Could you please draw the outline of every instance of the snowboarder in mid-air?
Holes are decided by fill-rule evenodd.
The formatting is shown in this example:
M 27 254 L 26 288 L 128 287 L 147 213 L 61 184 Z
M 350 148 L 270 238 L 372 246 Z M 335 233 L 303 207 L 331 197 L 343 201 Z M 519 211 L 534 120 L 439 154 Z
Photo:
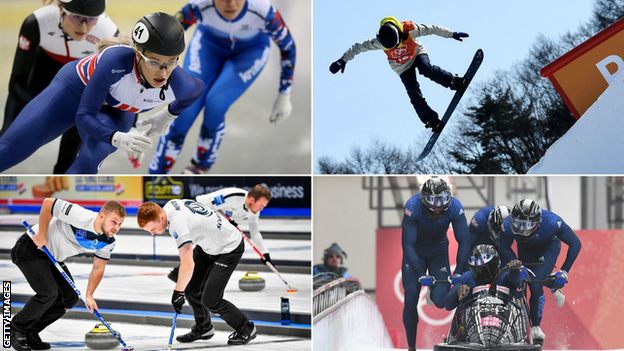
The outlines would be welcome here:
M 420 74 L 445 87 L 458 91 L 464 90 L 468 84 L 468 80 L 453 74 L 435 65 L 431 65 L 426 49 L 416 38 L 434 34 L 446 38 L 452 38 L 460 41 L 470 35 L 462 32 L 454 32 L 444 27 L 433 25 L 416 24 L 410 21 L 399 21 L 392 15 L 381 20 L 379 32 L 375 38 L 355 44 L 343 54 L 341 58 L 331 64 L 330 70 L 334 75 L 339 71 L 344 72 L 346 63 L 355 57 L 359 53 L 371 50 L 383 50 L 388 57 L 388 61 L 391 67 L 400 77 L 406 89 L 412 104 L 420 120 L 424 123 L 426 128 L 431 128 L 434 133 L 440 133 L 444 126 L 437 113 L 431 109 L 423 96 L 416 78 L 416 67 Z

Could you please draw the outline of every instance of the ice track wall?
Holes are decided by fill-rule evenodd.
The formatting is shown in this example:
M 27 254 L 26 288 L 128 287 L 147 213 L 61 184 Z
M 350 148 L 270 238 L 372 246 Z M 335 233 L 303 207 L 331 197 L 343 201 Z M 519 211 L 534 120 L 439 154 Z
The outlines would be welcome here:
M 338 351 L 345 351 L 358 350 L 364 345 L 391 348 L 392 344 L 382 317 L 374 301 L 363 291 L 356 291 L 343 299 L 337 304 L 314 317 L 313 333 L 314 341 L 314 350 L 319 351 L 333 350 Z

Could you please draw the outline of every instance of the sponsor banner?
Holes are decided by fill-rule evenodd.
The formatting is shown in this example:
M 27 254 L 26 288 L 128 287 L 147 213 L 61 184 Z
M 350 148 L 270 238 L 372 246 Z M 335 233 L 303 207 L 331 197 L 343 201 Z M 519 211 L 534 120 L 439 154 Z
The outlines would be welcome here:
M 144 177 L 144 201 L 153 201 L 162 205 L 172 199 L 193 199 L 197 196 L 213 192 L 228 187 L 235 187 L 249 190 L 258 184 L 266 186 L 271 192 L 272 197 L 266 209 L 262 211 L 262 215 L 268 215 L 272 209 L 311 209 L 311 177 L 189 177 L 164 176 L 160 177 Z M 307 212 L 307 216 L 311 215 Z
M 624 231 L 576 230 L 583 244 L 582 250 L 569 273 L 569 282 L 563 290 L 566 296 L 564 307 L 558 308 L 549 289 L 545 289 L 546 303 L 541 327 L 546 335 L 545 349 L 564 349 L 585 350 L 618 349 L 624 348 L 624 340 L 619 335 L 624 308 L 622 301 L 624 294 L 624 244 Z M 399 334 L 397 347 L 408 348 L 402 319 L 404 291 L 401 282 L 401 267 L 402 253 L 400 228 L 383 228 L 377 230 L 377 245 L 376 300 L 389 332 Z M 453 312 L 427 306 L 425 302 L 425 288 L 421 290 L 418 306 L 419 321 L 416 348 L 421 349 L 430 349 L 447 335 Z M 452 231 L 449 230 L 450 245 L 449 250 L 451 268 L 455 265 L 457 245 L 453 238 Z M 561 267 L 566 258 L 567 245 L 563 244 L 560 256 L 557 261 L 557 267 Z
M 541 72 L 541 76 L 549 78 L 571 111 L 577 119 L 589 108 L 606 89 L 616 76 L 624 71 L 624 19 L 621 19 L 543 68 Z
M 138 207 L 143 200 L 142 177 L 132 176 L 0 176 L 0 206 L 7 206 L 12 212 L 38 212 L 42 200 L 48 197 L 59 198 L 80 204 L 86 207 L 97 208 L 109 200 L 116 200 L 127 206 Z

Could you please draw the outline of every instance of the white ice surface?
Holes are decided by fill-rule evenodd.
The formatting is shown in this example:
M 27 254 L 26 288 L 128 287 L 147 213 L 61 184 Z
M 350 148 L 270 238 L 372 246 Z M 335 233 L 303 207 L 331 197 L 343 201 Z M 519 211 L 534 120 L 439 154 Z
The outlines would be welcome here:
M 84 345 L 85 336 L 96 324 L 97 320 L 75 320 L 63 318 L 45 329 L 40 335 L 43 341 L 50 342 L 53 350 L 92 350 Z M 167 350 L 171 327 L 122 323 L 111 323 L 112 328 L 120 333 L 123 341 L 137 351 L 144 350 Z M 311 339 L 259 334 L 256 338 L 246 345 L 236 346 L 235 350 L 248 351 L 271 350 L 280 349 L 298 351 L 311 350 Z M 198 341 L 191 343 L 181 343 L 173 341 L 172 350 L 232 350 L 227 344 L 227 338 L 230 333 L 223 331 L 216 331 L 215 336 L 210 340 Z M 177 336 L 188 332 L 189 328 L 176 328 L 175 335 Z M 113 350 L 121 350 L 121 346 L 111 349 Z
M 174 285 L 166 276 L 171 268 L 163 267 L 129 266 L 123 265 L 107 265 L 104 276 L 94 295 L 96 302 L 102 300 L 140 302 L 169 305 Z M 311 314 L 311 274 L 296 274 L 280 273 L 290 286 L 299 289 L 297 293 L 286 293 L 287 287 L 273 272 L 263 272 L 259 274 L 266 282 L 265 289 L 255 292 L 244 292 L 239 289 L 238 282 L 247 272 L 237 270 L 233 274 L 225 290 L 224 297 L 241 309 L 278 312 L 280 308 L 281 297 L 289 297 L 291 312 Z M 9 260 L 0 260 L 0 275 L 4 281 L 8 280 L 12 282 L 11 290 L 12 294 L 26 294 L 30 295 L 34 293 L 17 267 Z M 84 293 L 86 289 L 88 278 L 92 265 L 84 263 L 66 263 L 76 283 L 77 288 Z M 76 306 L 83 307 L 80 301 Z

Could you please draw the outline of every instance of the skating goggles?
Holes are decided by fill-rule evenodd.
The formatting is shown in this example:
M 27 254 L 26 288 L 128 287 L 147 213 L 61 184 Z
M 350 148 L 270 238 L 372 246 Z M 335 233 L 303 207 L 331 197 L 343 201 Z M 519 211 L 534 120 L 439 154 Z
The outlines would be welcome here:
M 77 25 L 81 25 L 82 23 L 86 23 L 88 27 L 89 26 L 95 25 L 97 23 L 99 16 L 86 16 L 75 14 L 70 12 L 64 8 L 63 7 L 63 11 L 67 16 L 71 22 Z
M 179 59 L 179 56 L 175 59 L 168 62 L 164 63 L 163 62 L 145 57 L 143 53 L 139 51 L 139 52 L 144 60 L 145 60 L 147 67 L 155 71 L 158 71 L 164 69 L 170 71 L 177 67 Z
M 424 200 L 427 205 L 432 208 L 442 208 L 446 206 L 451 200 L 452 199 L 452 195 L 449 191 L 445 191 L 439 194 L 426 195 L 424 196 Z
M 540 220 L 520 219 L 516 218 L 510 215 L 510 222 L 513 233 L 519 236 L 529 237 L 533 233 L 537 230 L 540 224 Z

